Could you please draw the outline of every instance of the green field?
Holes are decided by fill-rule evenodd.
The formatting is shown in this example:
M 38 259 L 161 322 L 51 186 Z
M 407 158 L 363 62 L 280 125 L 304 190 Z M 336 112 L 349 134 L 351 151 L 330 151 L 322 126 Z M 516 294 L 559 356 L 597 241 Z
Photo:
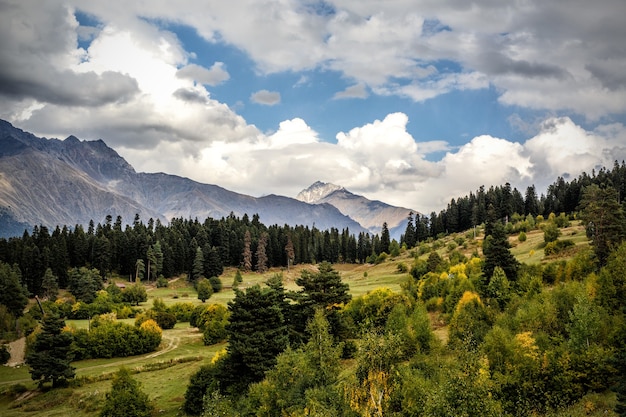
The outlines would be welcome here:
M 86 360 L 72 363 L 76 369 L 77 383 L 70 388 L 38 392 L 25 366 L 11 367 L 4 366 L 0 368 L 0 399 L 0 415 L 7 417 L 36 415 L 45 417 L 74 415 L 79 416 L 96 416 L 102 404 L 105 394 L 110 388 L 110 376 L 122 366 L 131 369 L 144 390 L 155 403 L 161 416 L 181 416 L 180 410 L 190 376 L 203 364 L 209 363 L 217 352 L 224 349 L 225 345 L 203 346 L 201 333 L 187 323 L 178 323 L 174 329 L 164 331 L 161 345 L 158 351 L 136 357 Z M 335 264 L 335 268 L 349 286 L 351 294 L 356 297 L 380 287 L 386 287 L 397 292 L 401 291 L 401 285 L 410 275 L 398 272 L 398 266 L 401 262 L 410 269 L 414 255 L 406 250 L 401 255 L 377 265 Z M 178 302 L 190 302 L 197 305 L 201 304 L 194 289 L 182 277 L 172 281 L 167 288 L 148 287 L 148 300 L 139 307 L 150 308 L 155 298 L 160 298 L 168 305 Z M 523 263 L 539 263 L 545 261 L 543 251 L 543 233 L 539 230 L 528 232 L 526 242 L 519 242 L 516 235 L 510 238 L 513 254 Z M 262 283 L 274 274 L 282 274 L 285 287 L 289 290 L 297 290 L 296 280 L 304 269 L 315 269 L 314 265 L 298 265 L 289 269 L 274 269 L 264 274 L 250 273 L 243 275 L 242 289 Z M 472 234 L 466 233 L 447 237 L 436 245 L 443 257 L 449 251 L 455 239 L 464 242 L 457 248 L 467 256 L 476 251 L 480 251 L 481 237 L 474 238 Z M 226 303 L 235 296 L 231 287 L 236 269 L 227 269 L 221 278 L 224 286 L 223 291 L 211 296 L 207 303 Z M 588 245 L 584 230 L 579 224 L 563 230 L 561 239 L 572 239 L 578 248 Z M 89 328 L 88 320 L 67 320 L 66 324 L 80 328 Z M 447 335 L 446 328 L 434 326 L 436 334 L 445 342 Z M 573 415 L 582 415 L 583 411 L 573 408 L 569 412 Z M 571 257 L 575 250 L 564 254 L 564 259 Z M 606 401 L 601 398 L 594 402 Z M 131 323 L 135 319 L 126 319 Z

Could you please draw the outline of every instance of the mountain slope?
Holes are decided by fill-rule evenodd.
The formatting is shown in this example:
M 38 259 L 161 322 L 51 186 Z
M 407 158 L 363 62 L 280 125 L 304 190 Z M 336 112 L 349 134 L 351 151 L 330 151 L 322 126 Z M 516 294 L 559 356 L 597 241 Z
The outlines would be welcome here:
M 370 200 L 362 196 L 354 194 L 342 187 L 332 184 L 324 183 L 318 181 L 306 189 L 300 192 L 296 198 L 300 200 L 315 204 L 321 204 L 325 203 L 330 204 L 337 208 L 340 212 L 353 219 L 373 234 L 380 234 L 383 223 L 387 223 L 391 237 L 399 241 L 401 236 L 405 231 L 408 217 L 411 212 L 417 213 L 417 211 L 405 208 L 392 206 L 383 202 L 376 200 Z
M 107 215 L 122 216 L 124 223 L 131 223 L 137 213 L 143 219 L 154 218 L 166 222 L 173 217 L 196 218 L 203 220 L 207 217 L 220 218 L 232 213 L 238 216 L 258 214 L 262 222 L 268 225 L 279 224 L 315 226 L 320 229 L 335 227 L 341 230 L 347 228 L 356 233 L 365 230 L 356 222 L 329 204 L 313 205 L 290 198 L 272 195 L 258 198 L 236 193 L 215 185 L 202 184 L 186 178 L 162 173 L 136 173 L 132 166 L 102 141 L 81 141 L 72 135 L 65 140 L 39 138 L 14 127 L 8 122 L 0 121 L 0 209 L 2 213 L 0 236 L 15 236 L 14 229 L 25 224 L 43 224 L 47 226 L 85 224 L 92 220 L 102 223 Z

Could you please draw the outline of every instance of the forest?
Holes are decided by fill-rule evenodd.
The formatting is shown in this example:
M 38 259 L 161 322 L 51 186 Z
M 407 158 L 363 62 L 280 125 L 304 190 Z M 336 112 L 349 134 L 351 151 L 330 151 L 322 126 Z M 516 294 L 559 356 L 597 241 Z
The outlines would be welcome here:
M 561 177 L 539 197 L 531 186 L 524 195 L 506 184 L 453 200 L 438 214 L 411 216 L 401 242 L 390 241 L 385 226 L 380 236 L 276 225 L 266 227 L 257 216 L 205 220 L 173 219 L 170 225 L 137 219 L 123 229 L 121 219 L 108 218 L 105 224 L 56 228 L 51 234 L 43 225 L 18 238 L 0 241 L 0 319 L 4 341 L 28 333 L 28 361 L 33 381 L 56 388 L 71 384 L 75 376 L 70 359 L 125 357 L 157 350 L 163 334 L 179 323 L 187 323 L 201 332 L 204 346 L 222 346 L 211 360 L 200 363 L 187 380 L 180 412 L 189 415 L 218 416 L 504 416 L 626 415 L 626 220 L 622 198 L 626 189 L 626 165 L 616 163 L 612 170 L 603 169 L 567 182 Z M 110 391 L 91 415 L 156 415 L 157 411 L 127 369 L 114 374 Z M 341 264 L 393 264 L 400 289 L 392 290 L 381 285 L 355 297 L 337 268 Z M 166 303 L 157 298 L 148 309 L 145 287 L 165 285 L 176 276 L 194 285 L 201 303 L 178 302 Z M 233 295 L 224 303 L 204 303 L 225 289 L 221 278 L 225 268 L 235 268 L 234 281 L 225 283 Z M 536 250 L 543 255 L 535 262 L 523 262 L 512 251 L 533 237 L 533 248 L 523 256 L 534 259 Z M 66 319 L 89 319 L 90 329 L 64 329 Z M 286 283 L 284 276 L 293 265 L 308 265 L 292 283 Z M 240 274 L 256 274 L 265 278 L 261 283 L 245 286 Z M 122 398 L 135 405 L 136 414 L 122 414 Z M 134 325 L 116 320 L 133 317 Z M 41 297 L 41 305 L 31 302 L 34 295 Z M 58 367 L 46 366 L 53 357 Z

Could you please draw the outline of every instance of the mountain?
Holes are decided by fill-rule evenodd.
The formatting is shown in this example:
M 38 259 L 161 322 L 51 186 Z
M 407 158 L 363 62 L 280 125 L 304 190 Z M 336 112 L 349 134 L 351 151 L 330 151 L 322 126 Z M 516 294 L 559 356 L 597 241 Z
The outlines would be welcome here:
M 335 227 L 340 230 L 347 228 L 356 234 L 366 229 L 330 204 L 309 204 L 295 199 L 273 195 L 258 198 L 236 193 L 215 185 L 204 184 L 182 177 L 161 173 L 137 173 L 132 166 L 102 140 L 82 141 L 72 135 L 64 140 L 40 138 L 16 128 L 7 122 L 0 120 L 0 237 L 21 235 L 25 226 L 42 224 L 46 226 L 88 224 L 90 220 L 102 223 L 109 214 L 115 219 L 119 214 L 125 223 L 131 223 L 137 213 L 143 221 L 152 218 L 167 223 L 172 217 L 197 218 L 202 221 L 207 217 L 220 218 L 233 214 L 238 216 L 258 214 L 261 222 L 267 225 L 281 224 L 314 226 L 322 230 Z
M 392 238 L 399 241 L 401 235 L 405 232 L 409 214 L 418 211 L 405 208 L 392 206 L 377 200 L 370 200 L 362 196 L 354 194 L 340 186 L 318 181 L 297 195 L 296 199 L 313 204 L 330 204 L 337 208 L 340 212 L 356 221 L 373 234 L 380 234 L 384 222 L 386 222 Z

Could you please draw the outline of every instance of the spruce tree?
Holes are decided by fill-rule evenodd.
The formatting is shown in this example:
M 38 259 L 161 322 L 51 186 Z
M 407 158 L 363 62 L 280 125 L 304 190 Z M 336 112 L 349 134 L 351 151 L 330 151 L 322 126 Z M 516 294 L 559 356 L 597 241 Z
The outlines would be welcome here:
M 230 314 L 229 323 L 226 327 L 229 342 L 227 349 L 228 354 L 221 365 L 219 378 L 221 387 L 232 394 L 239 395 L 245 392 L 250 383 L 261 381 L 264 377 L 266 371 L 272 368 L 276 363 L 276 356 L 286 348 L 288 343 L 287 329 L 280 303 L 273 288 L 262 288 L 256 285 L 244 291 L 235 290 L 236 295 L 234 299 L 227 304 Z
M 0 262 L 0 304 L 6 306 L 7 310 L 15 317 L 20 317 L 23 315 L 24 309 L 28 303 L 28 299 L 25 294 L 25 291 L 20 282 L 20 277 L 19 268 L 10 266 L 6 263 Z
M 44 315 L 42 326 L 42 331 L 38 334 L 32 347 L 32 351 L 26 357 L 26 362 L 30 367 L 31 376 L 34 381 L 38 381 L 40 387 L 47 382 L 52 382 L 52 387 L 55 388 L 64 385 L 67 380 L 73 378 L 75 374 L 74 369 L 70 364 L 72 359 L 71 350 L 71 346 L 73 339 L 72 335 L 68 332 L 63 331 L 65 324 L 64 320 L 56 315 L 48 313 Z
M 149 417 L 153 415 L 154 411 L 154 407 L 150 401 L 147 394 L 142 391 L 140 383 L 132 378 L 129 370 L 125 368 L 120 368 L 118 372 L 113 376 L 111 391 L 106 394 L 106 398 L 103 409 L 101 410 L 100 417 Z
M 515 258 L 510 251 L 510 246 L 506 232 L 503 223 L 495 221 L 491 227 L 491 234 L 484 239 L 483 246 L 483 253 L 485 257 L 483 268 L 483 272 L 485 280 L 485 285 L 487 285 L 492 276 L 496 267 L 500 267 L 505 273 L 508 280 L 512 282 L 517 281 L 517 274 L 519 267 L 519 263 Z

